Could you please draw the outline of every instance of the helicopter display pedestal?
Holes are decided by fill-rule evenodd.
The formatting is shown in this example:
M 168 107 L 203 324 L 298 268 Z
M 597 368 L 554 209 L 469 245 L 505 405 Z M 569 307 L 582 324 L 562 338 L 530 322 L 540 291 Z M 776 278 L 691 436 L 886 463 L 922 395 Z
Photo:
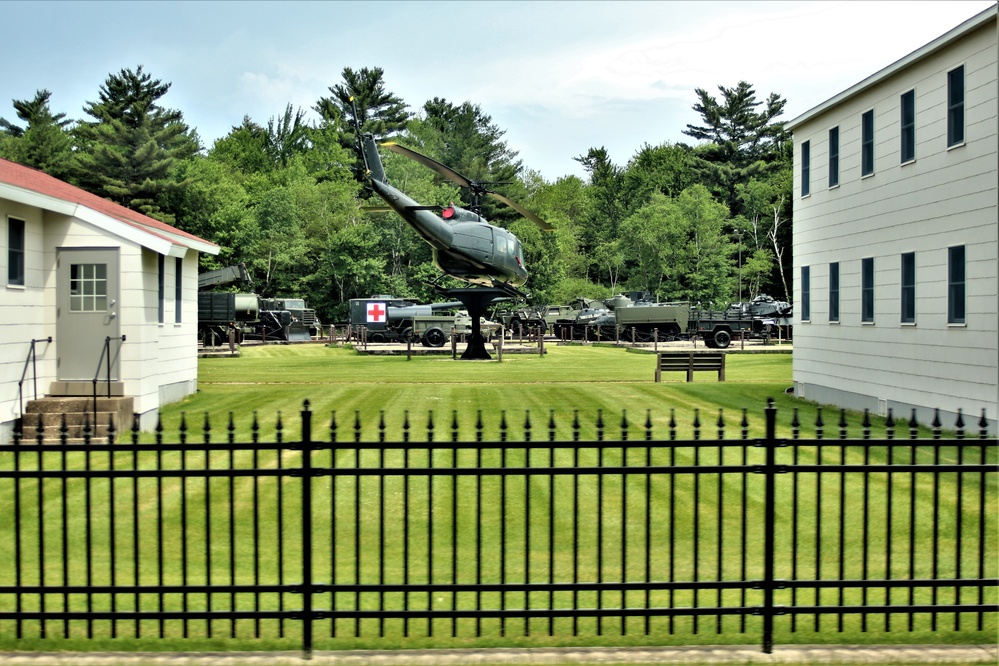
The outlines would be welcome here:
M 501 298 L 508 298 L 512 295 L 507 291 L 499 288 L 489 287 L 471 287 L 467 288 L 441 289 L 438 291 L 449 298 L 460 301 L 466 308 L 471 319 L 471 335 L 466 348 L 459 359 L 466 360 L 488 360 L 492 358 L 486 349 L 485 341 L 481 334 L 481 319 L 486 313 L 487 309 L 492 303 Z

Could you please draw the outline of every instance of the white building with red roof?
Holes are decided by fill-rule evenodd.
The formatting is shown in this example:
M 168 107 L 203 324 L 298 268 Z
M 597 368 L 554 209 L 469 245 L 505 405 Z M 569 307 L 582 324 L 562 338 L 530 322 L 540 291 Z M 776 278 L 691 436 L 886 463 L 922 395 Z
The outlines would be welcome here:
M 39 171 L 0 158 L 0 286 L 0 442 L 9 440 L 26 402 L 38 396 L 92 395 L 96 378 L 100 394 L 131 396 L 134 411 L 142 416 L 144 428 L 154 424 L 160 406 L 192 394 L 197 388 L 197 281 L 199 253 L 218 254 L 219 246 L 58 180 Z

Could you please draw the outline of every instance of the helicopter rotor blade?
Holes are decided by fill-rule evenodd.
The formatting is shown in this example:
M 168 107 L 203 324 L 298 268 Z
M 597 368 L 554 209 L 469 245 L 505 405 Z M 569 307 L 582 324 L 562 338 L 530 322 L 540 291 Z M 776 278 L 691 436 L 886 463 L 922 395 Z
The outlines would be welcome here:
M 460 186 L 469 188 L 474 196 L 485 194 L 507 205 L 542 229 L 548 231 L 553 231 L 554 227 L 532 212 L 505 196 L 487 189 L 482 182 L 472 181 L 449 167 L 433 159 L 394 142 L 387 142 L 380 144 L 387 149 L 407 157 L 432 169 L 442 176 Z
M 392 142 L 385 142 L 380 145 L 391 151 L 405 156 L 434 170 L 442 176 L 463 187 L 473 187 L 473 182 L 447 166 L 428 157 L 399 144 Z
M 507 205 L 545 231 L 553 231 L 554 227 L 534 213 L 519 204 L 504 196 L 495 192 L 487 191 L 487 195 Z

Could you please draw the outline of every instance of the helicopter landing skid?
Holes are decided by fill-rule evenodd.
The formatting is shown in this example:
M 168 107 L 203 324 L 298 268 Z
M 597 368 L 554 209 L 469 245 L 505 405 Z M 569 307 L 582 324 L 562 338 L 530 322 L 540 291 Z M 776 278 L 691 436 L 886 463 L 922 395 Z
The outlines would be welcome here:
M 461 360 L 487 360 L 492 359 L 485 347 L 485 341 L 481 334 L 481 319 L 486 313 L 488 307 L 496 300 L 510 297 L 509 291 L 501 288 L 485 287 L 439 289 L 439 292 L 449 298 L 460 301 L 466 308 L 471 319 L 472 332 L 465 351 L 461 355 Z

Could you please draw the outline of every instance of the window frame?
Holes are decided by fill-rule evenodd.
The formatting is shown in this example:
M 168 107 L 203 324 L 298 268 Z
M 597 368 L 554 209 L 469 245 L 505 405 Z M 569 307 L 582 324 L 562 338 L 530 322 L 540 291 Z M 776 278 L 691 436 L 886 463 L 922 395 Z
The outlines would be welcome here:
M 916 270 L 915 251 L 900 254 L 900 324 L 915 324 L 916 320 Z
M 831 262 L 829 265 L 829 323 L 840 323 L 840 266 L 839 262 Z
M 801 281 L 802 307 L 802 317 L 801 322 L 810 321 L 810 266 L 801 266 Z
M 810 141 L 806 140 L 801 145 L 801 195 L 803 198 L 810 195 Z
M 913 88 L 900 96 L 900 163 L 905 164 L 916 160 L 915 131 L 915 92 Z
M 863 113 L 861 117 L 861 176 L 866 177 L 874 174 L 874 110 L 872 109 Z
M 964 66 L 963 64 L 947 72 L 947 147 L 949 148 L 965 144 L 965 83 Z
M 875 266 L 873 257 L 868 257 L 861 260 L 861 322 L 864 324 L 873 324 L 875 320 Z
M 829 149 L 829 163 L 828 186 L 831 189 L 839 186 L 839 151 L 840 147 L 839 126 L 830 129 L 828 133 Z
M 966 245 L 948 247 L 947 275 L 948 285 L 948 297 L 947 323 L 953 325 L 966 325 L 967 321 L 966 302 Z
M 7 241 L 8 245 L 7 258 L 7 286 L 25 287 L 25 261 L 26 227 L 25 220 L 11 216 L 7 216 Z

